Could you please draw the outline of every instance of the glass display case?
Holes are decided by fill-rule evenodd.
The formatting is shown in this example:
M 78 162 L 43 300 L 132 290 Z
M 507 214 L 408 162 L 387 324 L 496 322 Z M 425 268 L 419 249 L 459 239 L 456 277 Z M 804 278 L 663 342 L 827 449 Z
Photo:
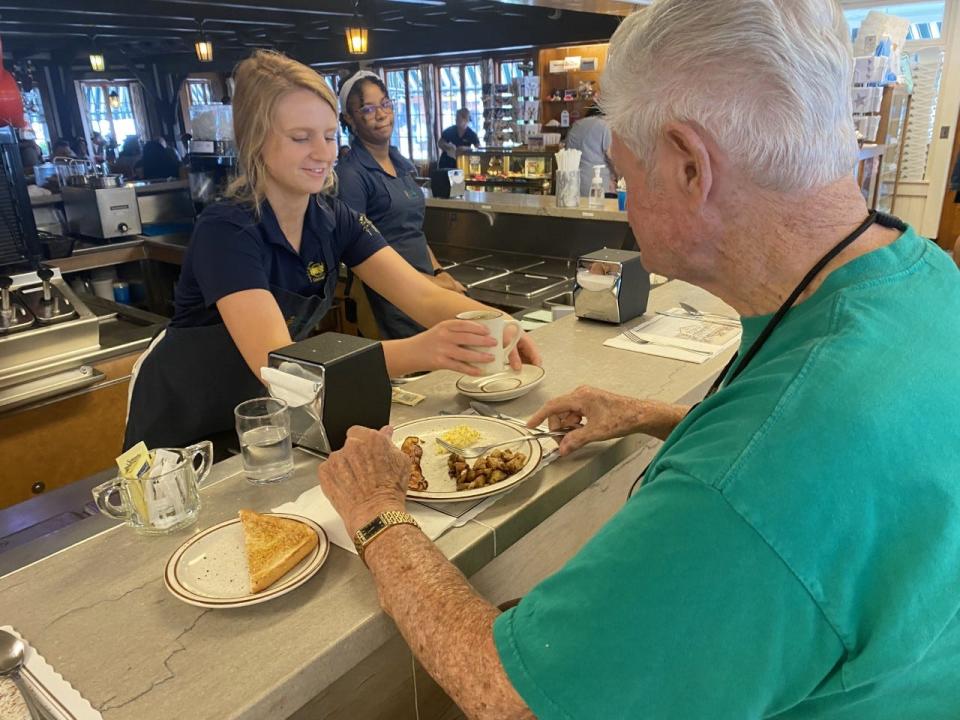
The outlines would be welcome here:
M 523 148 L 458 148 L 458 167 L 464 172 L 466 189 L 493 192 L 512 192 L 534 194 L 551 194 L 554 182 L 554 150 L 531 150 Z

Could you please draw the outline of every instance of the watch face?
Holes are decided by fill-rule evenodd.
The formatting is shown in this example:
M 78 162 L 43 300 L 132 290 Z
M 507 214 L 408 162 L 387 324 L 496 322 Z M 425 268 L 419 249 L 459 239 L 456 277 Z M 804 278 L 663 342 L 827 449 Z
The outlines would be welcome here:
M 383 519 L 379 516 L 378 516 L 365 526 L 361 531 L 362 535 L 366 538 L 369 538 L 385 528 Z

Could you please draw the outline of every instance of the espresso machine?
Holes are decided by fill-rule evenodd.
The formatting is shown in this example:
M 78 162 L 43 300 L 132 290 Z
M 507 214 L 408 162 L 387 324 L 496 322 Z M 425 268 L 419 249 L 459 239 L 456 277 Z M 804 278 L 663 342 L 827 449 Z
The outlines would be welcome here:
M 15 136 L 10 128 L 0 126 L 0 270 L 0 411 L 94 383 L 103 375 L 82 363 L 83 359 L 100 348 L 98 318 L 77 297 L 61 276 L 59 270 L 40 265 L 38 240 Z

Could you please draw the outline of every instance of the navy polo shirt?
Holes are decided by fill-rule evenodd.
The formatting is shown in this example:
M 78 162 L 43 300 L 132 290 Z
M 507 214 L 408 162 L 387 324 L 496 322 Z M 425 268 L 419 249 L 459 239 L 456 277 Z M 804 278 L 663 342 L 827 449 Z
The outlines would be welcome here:
M 372 223 L 337 199 L 326 195 L 316 195 L 311 198 L 306 212 L 299 254 L 287 241 L 268 202 L 264 200 L 259 221 L 249 205 L 228 201 L 208 206 L 199 217 L 185 255 L 180 277 L 175 293 L 175 312 L 170 327 L 192 327 L 223 322 L 214 304 L 221 298 L 242 290 L 280 288 L 306 297 L 322 294 L 329 273 L 338 273 L 340 262 L 355 267 L 387 245 Z
M 453 125 L 445 129 L 441 135 L 441 139 L 446 142 L 451 143 L 459 147 L 480 146 L 480 139 L 472 128 L 467 127 L 462 137 L 458 132 L 457 126 Z M 443 152 L 438 162 L 438 168 L 443 169 L 453 169 L 457 167 L 457 163 L 455 159 Z
M 349 153 L 336 165 L 339 182 L 339 198 L 352 209 L 367 216 L 377 227 L 385 240 L 419 271 L 432 274 L 433 269 L 429 259 L 426 236 L 423 231 L 425 199 L 415 180 L 417 168 L 392 145 L 389 149 L 389 155 L 397 174 L 396 178 L 386 173 L 359 141 L 354 140 Z

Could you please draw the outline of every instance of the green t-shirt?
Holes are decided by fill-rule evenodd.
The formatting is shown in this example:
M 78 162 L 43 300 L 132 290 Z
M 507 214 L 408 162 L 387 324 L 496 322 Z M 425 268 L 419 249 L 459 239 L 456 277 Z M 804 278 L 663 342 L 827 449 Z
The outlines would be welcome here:
M 494 626 L 495 643 L 511 682 L 539 718 L 612 718 L 887 720 L 955 720 L 960 717 L 960 559 L 960 275 L 946 254 L 909 230 L 889 246 L 862 256 L 833 272 L 811 298 L 792 309 L 745 372 L 689 414 L 662 447 L 639 491 L 561 571 L 541 583 L 515 608 L 500 616 Z M 745 317 L 742 349 L 750 346 L 770 317 Z

